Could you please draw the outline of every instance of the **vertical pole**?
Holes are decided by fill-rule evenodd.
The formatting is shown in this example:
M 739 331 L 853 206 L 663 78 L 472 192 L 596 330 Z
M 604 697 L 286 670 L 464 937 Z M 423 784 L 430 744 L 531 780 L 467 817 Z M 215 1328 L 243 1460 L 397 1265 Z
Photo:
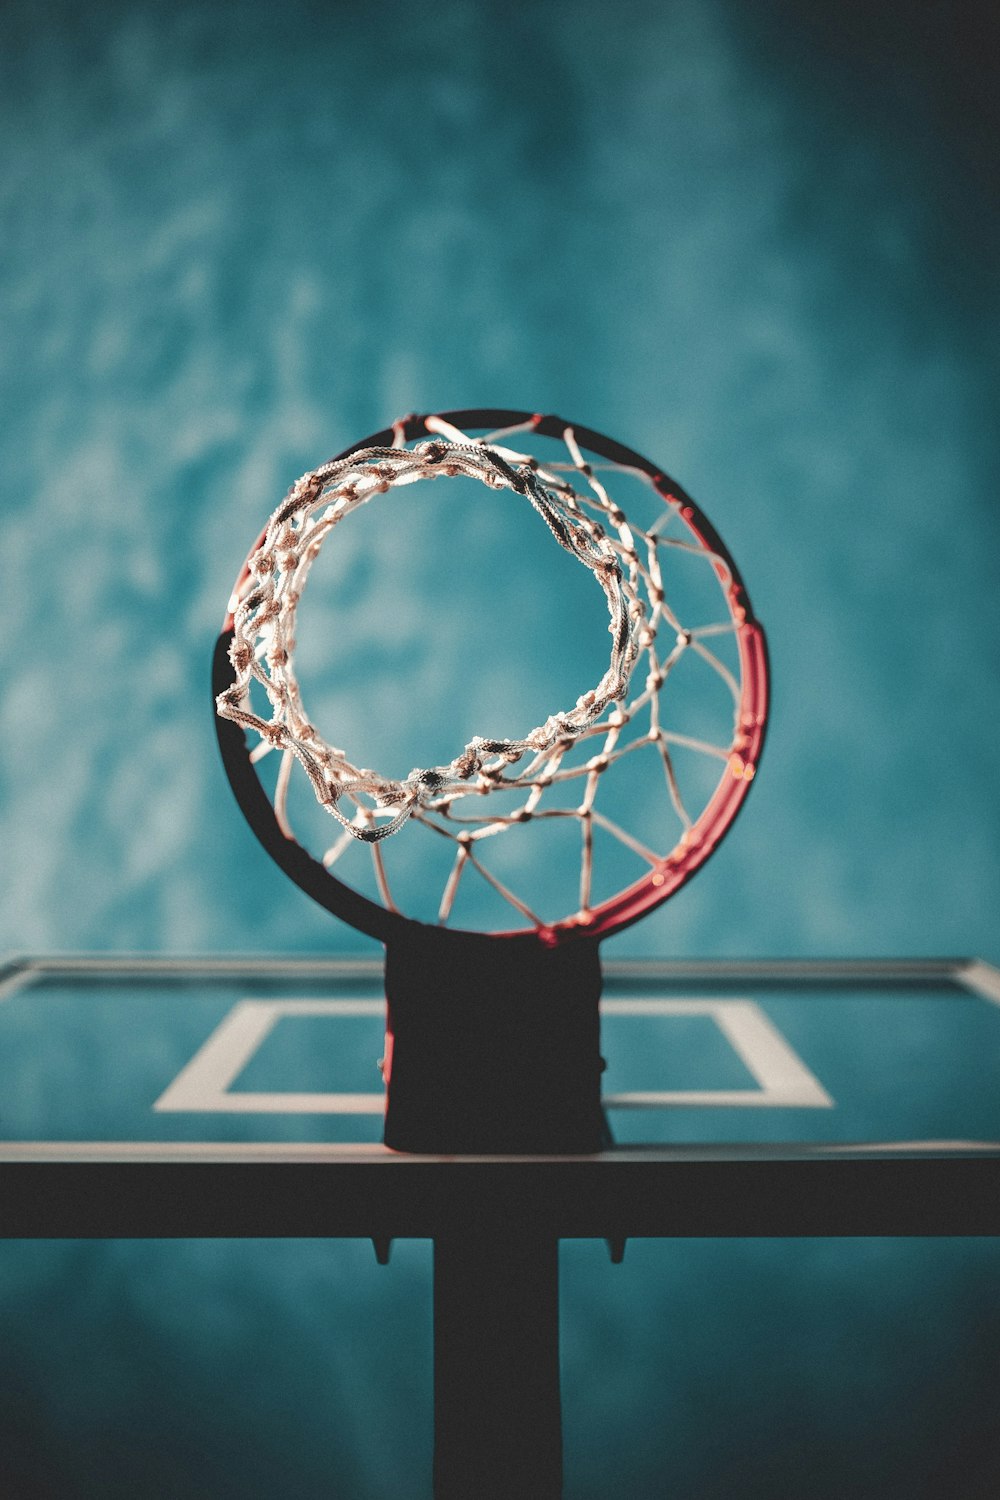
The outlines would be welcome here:
M 534 1500 L 560 1500 L 562 1493 L 562 1447 L 559 1372 L 558 1287 L 558 1242 L 554 1237 L 472 1228 L 438 1237 L 434 1243 L 434 1382 L 435 1408 L 434 1500 L 510 1500 L 514 1496 Z

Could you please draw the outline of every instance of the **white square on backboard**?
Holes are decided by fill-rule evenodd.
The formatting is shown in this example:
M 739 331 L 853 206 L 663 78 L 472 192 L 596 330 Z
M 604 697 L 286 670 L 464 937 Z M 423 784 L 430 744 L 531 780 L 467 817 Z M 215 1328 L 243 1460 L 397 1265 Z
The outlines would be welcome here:
M 153 1109 L 166 1112 L 274 1113 L 383 1114 L 385 1105 L 384 1090 L 369 1093 L 285 1092 L 230 1092 L 232 1086 L 281 1018 L 301 1016 L 384 1016 L 385 1002 L 377 999 L 271 999 L 238 1001 L 156 1102 Z
M 601 1008 L 604 1015 L 662 1016 L 706 1016 L 712 1019 L 755 1080 L 758 1087 L 727 1090 L 695 1090 L 639 1091 L 605 1095 L 603 1102 L 606 1108 L 725 1107 L 769 1107 L 830 1108 L 835 1102 L 757 1003 L 746 999 L 664 999 L 622 998 L 606 1001 Z
M 384 1090 L 367 1093 L 232 1091 L 232 1086 L 280 1019 L 298 1016 L 382 1016 L 385 1003 L 372 999 L 273 999 L 239 1001 L 158 1099 L 153 1109 L 164 1112 L 383 1114 Z M 710 1016 L 757 1083 L 757 1088 L 727 1090 L 647 1091 L 611 1094 L 602 1101 L 609 1108 L 718 1107 L 831 1107 L 833 1100 L 756 1003 L 739 999 L 620 999 L 605 1001 L 601 1012 L 609 1015 Z

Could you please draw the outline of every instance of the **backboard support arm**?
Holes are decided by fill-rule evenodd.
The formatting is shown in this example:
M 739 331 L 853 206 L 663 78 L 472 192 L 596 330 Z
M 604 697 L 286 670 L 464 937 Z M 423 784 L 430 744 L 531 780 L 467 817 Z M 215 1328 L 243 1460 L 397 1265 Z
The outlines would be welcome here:
M 383 1074 L 388 1088 L 384 1143 L 395 1150 L 434 1154 L 596 1154 L 605 1145 L 606 1131 L 600 1096 L 601 1072 L 599 1003 L 602 981 L 597 941 L 584 937 L 550 947 L 533 934 L 503 937 L 411 924 L 386 943 L 387 1033 Z

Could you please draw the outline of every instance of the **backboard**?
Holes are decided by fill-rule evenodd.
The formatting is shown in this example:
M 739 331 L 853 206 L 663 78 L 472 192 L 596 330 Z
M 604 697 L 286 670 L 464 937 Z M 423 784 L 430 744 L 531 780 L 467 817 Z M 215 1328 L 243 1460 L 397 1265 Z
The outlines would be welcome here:
M 437 1236 L 471 1213 L 520 1218 L 559 1236 L 590 1235 L 998 1232 L 1000 971 L 972 960 L 608 963 L 601 1012 L 606 1109 L 615 1145 L 597 1156 L 576 1158 L 430 1158 L 393 1154 L 380 1144 L 384 1095 L 378 1067 L 383 1038 L 382 970 L 376 961 L 260 956 L 238 958 L 66 957 L 10 960 L 0 973 L 0 1224 L 4 1235 L 142 1234 Z

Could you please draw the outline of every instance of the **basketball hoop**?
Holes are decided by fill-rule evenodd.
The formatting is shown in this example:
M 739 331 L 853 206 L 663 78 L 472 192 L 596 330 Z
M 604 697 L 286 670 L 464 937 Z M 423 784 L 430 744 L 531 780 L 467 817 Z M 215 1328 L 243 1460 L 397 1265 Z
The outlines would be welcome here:
M 386 944 L 389 1021 L 387 1141 L 414 1150 L 596 1150 L 600 1139 L 596 1005 L 601 983 L 596 942 L 630 924 L 673 894 L 713 853 L 742 805 L 759 763 L 767 718 L 767 647 L 734 562 L 710 523 L 684 491 L 646 459 L 606 437 L 551 416 L 509 411 L 467 411 L 406 418 L 300 478 L 274 512 L 243 567 L 216 650 L 213 678 L 220 746 L 234 792 L 255 833 L 286 873 L 324 907 Z M 558 545 L 590 571 L 605 597 L 612 645 L 602 678 L 568 709 L 554 709 L 536 727 L 470 739 L 448 762 L 416 768 L 404 776 L 360 767 L 310 719 L 294 664 L 298 610 L 314 561 L 337 526 L 361 506 L 408 486 L 460 477 L 515 494 L 540 515 Z M 529 825 L 565 829 L 568 821 L 579 828 L 579 866 L 562 914 L 546 913 L 493 869 L 486 850 Z M 422 835 L 447 840 L 452 853 L 433 924 L 417 921 L 396 903 L 387 845 Z M 663 797 L 661 838 L 648 808 L 637 832 L 603 809 L 605 782 L 655 760 Z M 457 899 L 468 879 L 486 881 L 516 923 L 474 933 L 451 926 Z M 335 837 L 319 850 L 306 849 L 293 825 L 288 791 L 300 765 L 318 805 L 336 823 Z M 673 685 L 693 662 L 703 673 L 717 713 L 718 733 L 672 720 Z M 639 874 L 611 894 L 595 890 L 595 831 L 635 863 Z M 690 620 L 670 592 L 682 562 L 717 602 Z M 352 848 L 371 858 L 377 901 L 334 875 Z M 698 780 L 697 804 L 677 766 L 685 758 L 718 771 Z M 456 1087 L 455 1035 L 472 1026 L 463 1047 L 469 1087 Z M 404 1056 L 417 1059 L 412 1108 L 402 1080 Z M 279 768 L 268 791 L 258 767 L 276 755 Z M 621 488 L 637 494 L 640 515 L 626 515 Z M 497 1085 L 484 1090 L 484 1069 Z

